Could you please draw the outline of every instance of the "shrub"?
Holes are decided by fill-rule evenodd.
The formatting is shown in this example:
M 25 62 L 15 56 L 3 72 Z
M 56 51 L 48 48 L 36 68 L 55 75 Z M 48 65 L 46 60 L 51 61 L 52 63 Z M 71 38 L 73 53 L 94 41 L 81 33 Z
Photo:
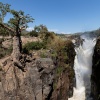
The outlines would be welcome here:
M 75 54 L 74 47 L 73 43 L 69 40 L 65 40 L 57 36 L 56 36 L 54 40 L 52 40 L 54 41 L 49 44 L 48 43 L 48 47 L 51 51 L 50 50 L 51 54 L 51 58 L 53 59 L 54 63 L 57 67 L 56 72 L 57 76 L 61 74 L 63 71 L 63 70 L 68 69 L 69 71 L 70 67 L 68 66 L 72 66 L 74 59 Z M 70 72 L 68 72 L 72 75 L 70 76 L 74 76 L 71 74 L 73 73 L 70 69 Z
M 51 32 L 50 32 L 46 31 L 48 32 L 43 32 L 39 33 L 39 37 L 42 39 L 45 44 L 49 44 L 53 41 L 55 37 L 55 33 Z
M 62 66 L 60 67 L 61 66 L 57 67 L 56 72 L 59 76 L 63 71 L 63 67 Z
M 28 34 L 33 37 L 34 35 L 34 37 L 38 37 L 38 32 L 37 32 L 33 30 L 34 31 L 29 32 Z
M 51 55 L 50 51 L 46 49 L 41 49 L 43 50 L 39 50 L 38 55 L 42 58 L 50 58 L 51 56 Z
M 43 51 L 40 55 L 41 58 L 46 58 L 47 56 Z
M 45 48 L 45 46 L 43 42 L 38 42 L 40 41 L 36 42 L 28 42 L 28 43 L 24 45 L 23 50 L 24 53 L 29 53 L 31 49 L 32 50 L 41 50 L 39 49 Z
M 10 32 L 7 30 L 1 27 L 0 28 L 0 36 L 9 36 L 11 32 Z
M 49 49 L 52 50 L 51 54 L 53 58 L 56 57 L 58 61 L 57 62 L 59 61 L 59 64 L 61 62 L 69 64 L 67 63 L 71 63 L 73 57 L 74 60 L 75 50 L 74 52 L 74 47 L 73 43 L 69 40 L 64 40 L 58 37 L 57 37 L 52 41 L 54 42 L 50 42 L 52 43 L 48 45 Z
M 10 46 L 10 47 L 6 49 L 6 48 L 1 47 L 0 50 L 0 59 L 5 56 L 10 55 L 12 51 L 12 46 Z

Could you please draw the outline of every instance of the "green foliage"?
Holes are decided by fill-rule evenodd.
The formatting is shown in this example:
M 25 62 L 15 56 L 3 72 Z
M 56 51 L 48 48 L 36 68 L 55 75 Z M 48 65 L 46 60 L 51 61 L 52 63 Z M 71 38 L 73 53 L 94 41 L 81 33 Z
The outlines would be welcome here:
M 51 54 L 52 59 L 53 58 L 56 58 L 57 56 L 57 52 L 53 51 Z
M 51 56 L 51 52 L 50 54 L 49 50 L 43 49 L 41 49 L 38 53 L 41 58 L 50 58 Z
M 0 3 L 0 24 L 3 24 L 7 26 L 8 25 L 4 23 L 4 17 L 8 14 L 6 13 L 10 12 L 10 5 L 8 4 L 3 4 L 1 1 Z M 1 27 L 0 25 L 0 35 L 4 36 L 8 36 L 10 32 L 6 29 Z
M 34 19 L 28 14 L 26 16 L 23 11 L 20 10 L 20 11 L 11 10 L 10 7 L 10 5 L 8 4 L 3 4 L 1 1 L 0 4 L 0 24 L 3 28 L 7 28 L 5 29 L 1 29 L 2 32 L 0 33 L 7 33 L 5 34 L 9 33 L 5 31 L 7 30 L 11 31 L 16 34 L 12 34 L 15 35 L 19 36 L 22 30 L 24 30 L 28 27 L 27 23 L 32 22 L 33 22 Z M 13 18 L 10 18 L 10 20 L 8 22 L 9 25 L 4 24 L 3 22 L 4 18 L 7 14 L 7 12 L 11 13 L 13 16 Z
M 7 12 L 10 12 L 10 5 L 8 4 L 3 4 L 1 1 L 0 3 L 0 22 L 3 23 L 4 19 L 5 15 L 6 17 Z
M 60 78 L 62 78 L 63 74 L 68 72 L 68 77 L 71 84 L 73 82 L 74 74 L 73 65 L 75 54 L 74 47 L 73 43 L 69 40 L 64 40 L 64 39 L 60 37 L 55 35 L 54 39 L 51 39 L 51 42 L 48 43 L 47 41 L 48 46 L 48 50 L 49 49 L 51 54 L 51 58 L 52 58 L 54 63 L 56 67 L 55 72 L 55 77 L 53 87 L 54 90 L 56 90 L 58 85 L 60 85 L 56 83 L 58 83 Z
M 0 49 L 0 59 L 6 56 L 11 54 L 12 50 L 12 46 L 8 48 L 7 49 L 2 47 Z
M 73 43 L 69 40 L 62 40 L 64 39 L 57 37 L 59 36 L 55 36 L 54 40 L 47 46 L 49 47 L 51 54 L 51 58 L 53 59 L 54 63 L 57 67 L 56 72 L 57 77 L 59 77 L 63 71 L 67 69 L 68 71 L 69 69 L 69 75 L 70 73 L 69 77 L 72 79 L 74 77 L 74 73 L 71 67 L 73 64 L 74 59 L 75 55 L 74 47 Z
M 33 33 L 34 31 L 36 35 L 37 32 L 39 36 L 42 40 L 43 40 L 43 42 L 47 43 L 45 44 L 49 43 L 54 39 L 55 33 L 51 32 L 50 33 L 45 25 L 38 25 L 40 26 L 35 26 L 34 29 Z
M 34 31 L 38 32 L 39 33 L 47 32 L 48 30 L 46 26 L 42 24 L 38 26 L 36 26 L 34 27 Z
M 47 56 L 43 51 L 40 55 L 41 58 L 46 58 Z
M 27 34 L 29 34 L 29 36 L 34 37 L 32 36 L 37 37 L 38 37 L 39 34 L 37 34 L 39 33 L 33 30 Z
M 13 15 L 13 18 L 10 18 L 9 22 L 8 20 L 9 25 L 17 31 L 18 32 L 19 32 L 27 28 L 27 23 L 32 22 L 33 22 L 34 19 L 28 14 L 26 16 L 23 11 L 20 10 L 20 11 L 11 10 L 11 14 Z M 17 29 L 18 30 L 16 30 L 16 29 Z
M 9 36 L 11 32 L 10 33 L 7 29 L 0 27 L 0 36 Z
M 12 51 L 12 45 L 8 48 L 6 48 L 2 47 L 2 42 L 6 40 L 4 38 L 0 38 L 0 59 L 6 55 L 9 55 Z
M 57 67 L 56 71 L 57 75 L 59 75 L 63 72 L 63 68 L 64 67 L 61 66 Z
M 34 50 L 39 50 L 46 47 L 45 46 L 43 43 L 44 42 L 28 42 L 28 43 L 24 45 L 23 50 L 24 53 L 29 53 L 29 51 Z
M 49 47 L 54 51 L 52 51 L 52 57 L 56 57 L 58 59 L 58 62 L 59 62 L 60 66 L 63 66 L 63 65 L 61 65 L 63 61 L 63 63 L 66 63 L 67 60 L 68 60 L 68 55 L 67 55 L 66 49 L 68 48 L 66 47 L 66 41 L 64 41 L 58 38 L 55 41 L 53 41 L 53 44 L 49 45 Z M 61 64 L 60 64 L 61 63 Z
M 52 32 L 45 32 L 41 34 L 41 37 L 44 43 L 45 42 L 47 44 L 51 43 L 54 39 L 55 38 L 55 34 Z
M 22 30 L 24 30 L 29 26 L 27 25 L 29 22 L 33 22 L 34 19 L 28 14 L 26 16 L 24 12 L 20 10 L 21 11 L 12 10 L 10 9 L 10 5 L 6 4 L 4 4 L 0 2 L 0 26 L 6 29 L 7 30 L 12 31 L 10 32 L 15 33 L 11 35 L 18 37 L 17 38 L 19 39 L 16 41 L 19 41 L 15 43 L 18 44 L 15 46 L 19 49 L 16 50 L 19 50 L 20 53 L 22 49 L 21 38 L 20 38 Z M 12 19 L 11 17 L 9 21 L 8 20 L 8 25 L 5 25 L 3 22 L 5 15 L 6 17 L 7 12 L 9 12 L 13 15 Z M 1 55 L 2 57 L 2 54 Z

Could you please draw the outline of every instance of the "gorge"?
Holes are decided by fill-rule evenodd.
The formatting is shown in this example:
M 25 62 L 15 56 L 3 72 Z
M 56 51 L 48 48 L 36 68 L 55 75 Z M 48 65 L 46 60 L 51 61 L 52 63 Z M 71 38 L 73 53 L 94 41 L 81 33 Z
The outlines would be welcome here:
M 100 17 L 100 1 L 98 0 L 39 0 L 1 0 L 0 3 L 0 100 L 100 100 L 100 21 L 99 23 Z
M 25 63 L 26 72 L 22 72 L 19 68 L 13 65 L 11 60 L 9 57 L 3 58 L 0 61 L 0 67 L 1 65 L 0 73 L 1 77 L 0 88 L 0 100 L 49 100 L 99 100 L 100 88 L 99 84 L 100 80 L 99 78 L 100 74 L 100 68 L 99 70 L 100 62 L 99 60 L 100 56 L 100 40 L 98 36 L 97 41 L 96 43 L 96 39 L 92 37 L 90 38 L 82 36 L 81 37 L 83 41 L 82 43 L 81 41 L 79 46 L 74 47 L 72 43 L 68 41 L 65 42 L 68 44 L 64 45 L 64 46 L 67 53 L 67 55 L 65 55 L 66 53 L 64 53 L 63 58 L 60 59 L 60 58 L 63 53 L 61 54 L 60 50 L 59 49 L 60 54 L 58 55 L 59 59 L 57 59 L 53 54 L 53 58 L 51 59 L 49 54 L 51 51 L 45 51 L 45 55 L 47 52 L 47 56 L 43 57 L 43 58 L 36 55 L 36 53 L 32 53 L 32 55 L 25 55 L 21 56 L 24 57 L 21 59 L 22 63 Z M 66 63 L 67 66 L 63 67 L 63 69 L 62 69 L 58 66 L 57 68 L 57 65 L 60 60 L 61 64 Z M 65 62 L 62 62 L 62 60 L 65 56 L 69 56 L 68 57 L 67 62 L 64 58 Z M 75 71 L 75 76 L 76 81 L 73 81 L 74 77 L 74 72 L 72 71 Z M 74 51 L 75 53 L 76 51 L 76 57 L 75 55 Z
M 92 58 L 94 51 L 94 47 L 96 43 L 96 42 L 95 38 L 85 37 L 87 36 L 81 36 L 83 40 L 83 43 L 79 45 L 81 46 L 75 48 L 76 54 L 74 62 L 74 66 L 76 81 L 76 87 L 74 89 L 73 97 L 68 99 L 69 100 L 80 100 L 81 97 L 81 100 L 93 100 L 91 96 L 91 82 L 92 66 Z

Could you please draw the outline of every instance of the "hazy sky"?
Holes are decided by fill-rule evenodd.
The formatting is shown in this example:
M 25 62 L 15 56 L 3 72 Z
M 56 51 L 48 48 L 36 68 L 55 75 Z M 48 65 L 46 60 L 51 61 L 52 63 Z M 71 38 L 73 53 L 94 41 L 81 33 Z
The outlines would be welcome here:
M 30 14 L 35 20 L 34 23 L 29 24 L 30 29 L 37 25 L 43 24 L 47 26 L 49 30 L 56 31 L 54 32 L 70 33 L 83 31 L 87 31 L 96 29 L 100 27 L 100 0 L 0 0 L 0 2 L 7 3 L 11 4 L 11 8 L 17 10 L 23 10 L 26 14 Z M 4 19 L 7 20 L 8 20 L 9 17 L 8 17 Z

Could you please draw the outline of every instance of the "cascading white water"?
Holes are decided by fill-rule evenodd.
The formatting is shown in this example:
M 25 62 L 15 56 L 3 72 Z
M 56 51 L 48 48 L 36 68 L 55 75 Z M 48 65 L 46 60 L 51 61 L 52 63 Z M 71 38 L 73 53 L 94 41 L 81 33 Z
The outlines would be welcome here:
M 91 87 L 91 83 L 90 81 L 92 69 L 92 59 L 95 43 L 96 45 L 96 40 L 92 38 L 91 40 L 91 38 L 81 37 L 84 39 L 83 44 L 76 48 L 75 47 L 76 54 L 74 62 L 74 68 L 76 80 L 76 87 L 74 89 L 73 97 L 68 99 L 69 100 L 92 100 L 91 96 L 90 98 Z

